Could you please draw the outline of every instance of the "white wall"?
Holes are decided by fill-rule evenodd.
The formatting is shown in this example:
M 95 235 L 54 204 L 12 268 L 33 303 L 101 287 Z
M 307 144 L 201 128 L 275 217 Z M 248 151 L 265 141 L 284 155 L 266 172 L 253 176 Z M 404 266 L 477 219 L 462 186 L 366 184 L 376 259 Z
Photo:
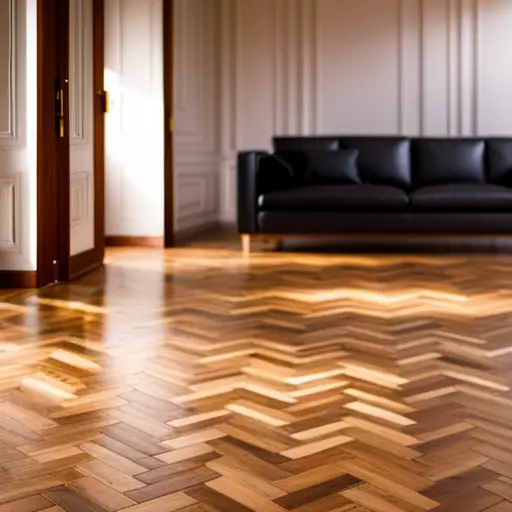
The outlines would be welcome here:
M 0 270 L 32 270 L 37 268 L 37 142 L 37 0 L 0 0 Z
M 235 220 L 236 190 L 236 151 L 241 149 L 270 148 L 270 137 L 275 134 L 358 134 L 458 135 L 489 134 L 512 135 L 512 0 L 222 0 L 222 100 L 221 219 Z
M 162 0 L 107 0 L 105 26 L 106 88 L 110 94 L 110 111 L 106 118 L 106 235 L 137 236 L 163 236 L 164 191 L 163 184 L 163 111 Z M 174 189 L 175 231 L 179 233 L 215 222 L 218 218 L 219 206 L 219 77 L 219 34 L 220 0 L 176 0 L 175 5 L 174 105 L 175 109 L 175 184 Z
M 216 222 L 219 214 L 220 124 L 220 80 L 221 74 L 219 28 L 221 1 L 217 0 L 176 0 L 174 24 L 175 37 L 174 98 L 175 121 L 175 231 L 178 233 Z
M 117 236 L 163 236 L 163 230 L 163 94 L 163 51 L 162 28 L 162 0 L 106 0 L 105 5 L 105 86 L 110 95 L 110 110 L 106 118 L 106 235 Z

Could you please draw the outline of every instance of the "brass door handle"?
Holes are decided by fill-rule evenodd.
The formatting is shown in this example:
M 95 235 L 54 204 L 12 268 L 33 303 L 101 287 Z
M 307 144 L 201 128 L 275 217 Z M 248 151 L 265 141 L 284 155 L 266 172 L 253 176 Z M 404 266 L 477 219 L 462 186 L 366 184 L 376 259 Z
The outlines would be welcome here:
M 64 104 L 65 96 L 64 98 L 65 93 L 64 84 L 68 83 L 68 79 L 64 79 L 62 84 L 61 79 L 57 80 L 56 101 L 57 106 L 56 111 L 56 116 L 58 120 L 58 130 L 60 139 L 65 137 L 65 102 Z

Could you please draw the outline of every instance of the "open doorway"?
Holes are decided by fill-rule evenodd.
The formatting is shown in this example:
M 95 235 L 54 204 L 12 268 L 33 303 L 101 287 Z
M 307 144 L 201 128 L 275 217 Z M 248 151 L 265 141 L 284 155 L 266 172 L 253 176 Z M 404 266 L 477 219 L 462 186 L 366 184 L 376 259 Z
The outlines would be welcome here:
M 173 0 L 142 2 L 138 0 L 38 0 L 38 286 L 68 280 L 100 265 L 103 261 L 105 245 L 171 246 L 173 242 L 173 129 L 172 107 L 173 47 L 172 36 Z M 144 27 L 150 27 L 149 56 L 144 55 L 136 41 L 145 41 Z M 109 22 L 109 30 L 105 32 L 105 21 Z M 155 31 L 154 23 L 161 24 Z
M 106 229 L 106 242 L 108 246 L 135 246 L 158 247 L 171 246 L 173 241 L 172 140 L 172 73 L 173 59 L 172 28 L 173 2 L 169 0 L 109 0 L 105 5 L 105 85 L 109 98 L 109 112 L 105 119 L 106 135 L 106 209 L 105 213 Z

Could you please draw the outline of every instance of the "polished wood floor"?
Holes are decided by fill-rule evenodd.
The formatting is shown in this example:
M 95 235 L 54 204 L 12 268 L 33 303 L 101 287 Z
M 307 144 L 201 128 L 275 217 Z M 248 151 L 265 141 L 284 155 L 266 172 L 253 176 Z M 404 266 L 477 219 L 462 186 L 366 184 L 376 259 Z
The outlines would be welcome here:
M 512 512 L 512 258 L 506 255 L 324 254 L 313 252 L 257 252 L 245 260 L 237 243 L 212 241 L 174 250 L 111 250 L 105 269 L 68 285 L 57 285 L 38 292 L 0 292 L 0 512 L 117 512 L 200 512 L 284 512 L 418 512 L 428 510 L 452 512 Z

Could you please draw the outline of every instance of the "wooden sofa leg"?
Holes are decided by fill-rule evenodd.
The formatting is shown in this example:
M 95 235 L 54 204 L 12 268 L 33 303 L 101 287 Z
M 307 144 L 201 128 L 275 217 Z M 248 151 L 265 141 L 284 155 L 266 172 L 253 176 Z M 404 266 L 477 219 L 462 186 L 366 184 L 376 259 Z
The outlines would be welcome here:
M 250 235 L 244 234 L 245 235 L 241 235 L 242 247 L 243 256 L 248 256 L 250 255 L 250 251 L 251 239 Z

